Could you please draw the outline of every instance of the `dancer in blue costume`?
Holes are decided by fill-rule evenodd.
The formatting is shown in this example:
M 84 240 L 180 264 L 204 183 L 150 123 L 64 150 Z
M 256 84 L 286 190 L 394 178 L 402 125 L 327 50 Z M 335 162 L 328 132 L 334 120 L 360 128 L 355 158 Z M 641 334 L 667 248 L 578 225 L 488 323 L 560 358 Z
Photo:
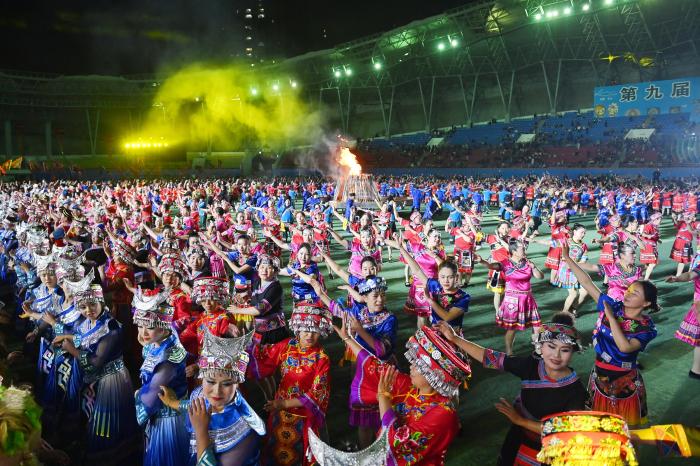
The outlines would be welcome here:
M 60 444 L 75 439 L 73 434 L 80 426 L 82 378 L 78 360 L 62 349 L 52 347 L 53 356 L 41 400 L 43 411 L 42 422 L 45 435 L 50 442 Z M 95 275 L 91 273 L 84 277 L 84 268 L 75 262 L 71 264 L 62 264 L 56 271 L 57 280 L 64 294 L 59 303 L 59 297 L 55 298 L 55 305 L 43 313 L 26 312 L 20 317 L 30 317 L 36 321 L 42 338 L 51 340 L 56 336 L 72 334 L 84 319 L 82 315 L 75 307 L 73 300 L 75 292 L 87 289 Z
M 179 400 L 172 387 L 163 387 L 161 399 L 167 406 L 187 413 L 186 425 L 191 434 L 190 447 L 190 464 L 198 466 L 251 466 L 259 464 L 261 439 L 266 433 L 264 421 L 253 410 L 238 390 L 238 385 L 244 382 L 249 357 L 244 349 L 249 346 L 253 333 L 234 338 L 220 338 L 205 329 L 205 336 L 198 364 L 202 384 L 193 391 L 189 400 Z
M 34 254 L 37 273 L 41 281 L 40 285 L 27 292 L 27 296 L 22 305 L 23 314 L 19 317 L 26 318 L 31 318 L 33 325 L 33 330 L 27 334 L 25 339 L 29 343 L 34 343 L 39 337 L 39 350 L 37 366 L 37 391 L 40 402 L 44 405 L 44 401 L 52 397 L 52 391 L 47 384 L 50 374 L 53 369 L 55 350 L 51 344 L 53 337 L 52 328 L 48 325 L 40 326 L 43 314 L 55 315 L 60 311 L 63 298 L 63 291 L 58 287 L 56 273 L 58 265 L 55 261 L 55 254 L 44 255 Z
M 161 386 L 171 387 L 178 399 L 187 396 L 187 383 L 185 371 L 187 353 L 172 328 L 174 308 L 168 304 L 169 292 L 163 291 L 155 295 L 143 296 L 140 292 L 135 294 L 132 304 L 135 309 L 133 320 L 138 327 L 139 342 L 143 345 L 143 362 L 140 373 L 142 385 L 135 395 L 137 423 L 145 427 L 145 446 L 143 466 L 183 466 L 187 464 L 189 455 L 189 435 L 185 427 L 185 416 L 177 409 L 172 409 L 162 403 L 159 397 Z
M 57 336 L 54 340 L 54 345 L 59 345 L 79 361 L 83 379 L 83 409 L 88 418 L 84 464 L 97 464 L 101 466 L 131 464 L 141 444 L 135 417 L 134 393 L 128 372 L 123 361 L 122 326 L 111 315 L 104 303 L 104 298 L 101 286 L 93 285 L 86 290 L 75 293 L 74 303 L 85 319 L 75 330 L 75 334 Z

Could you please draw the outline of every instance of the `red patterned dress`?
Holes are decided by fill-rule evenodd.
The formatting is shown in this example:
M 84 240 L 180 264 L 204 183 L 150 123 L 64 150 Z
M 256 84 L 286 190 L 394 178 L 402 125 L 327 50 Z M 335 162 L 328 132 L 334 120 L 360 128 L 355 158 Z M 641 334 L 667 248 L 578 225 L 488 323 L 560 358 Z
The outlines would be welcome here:
M 304 455 L 308 448 L 308 436 L 306 431 L 310 428 L 318 435 L 325 419 L 330 393 L 330 359 L 320 346 L 302 349 L 295 338 L 289 338 L 271 345 L 257 345 L 254 349 L 248 368 L 247 376 L 258 380 L 271 376 L 279 369 L 281 378 L 275 397 L 282 400 L 299 399 L 303 406 L 270 412 L 267 423 L 267 443 L 263 451 L 263 464 L 268 465 L 290 466 L 300 464 L 307 466 L 314 464 Z
M 381 426 L 388 429 L 388 437 L 391 450 L 387 463 L 402 466 L 418 465 L 425 466 L 433 466 L 444 465 L 447 450 L 459 430 L 459 419 L 451 399 L 436 392 L 429 395 L 420 395 L 417 388 L 412 385 L 409 375 L 399 373 L 391 389 L 392 399 L 392 408 L 384 414 Z M 368 405 L 377 403 L 377 387 L 383 363 L 364 349 L 359 352 L 357 359 L 357 371 L 351 387 L 351 401 Z

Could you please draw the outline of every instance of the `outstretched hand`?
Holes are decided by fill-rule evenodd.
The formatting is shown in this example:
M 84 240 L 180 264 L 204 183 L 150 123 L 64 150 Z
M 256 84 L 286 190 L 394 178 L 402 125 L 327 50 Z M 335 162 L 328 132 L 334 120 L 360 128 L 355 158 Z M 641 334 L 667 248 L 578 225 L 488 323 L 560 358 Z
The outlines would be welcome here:
M 396 379 L 397 377 L 398 371 L 395 366 L 390 365 L 386 364 L 380 374 L 378 383 L 377 388 L 378 395 L 381 395 L 383 393 L 391 393 Z
M 514 407 L 512 404 L 503 398 L 500 398 L 499 402 L 494 405 L 496 409 L 504 415 L 514 424 L 520 426 L 525 419 Z

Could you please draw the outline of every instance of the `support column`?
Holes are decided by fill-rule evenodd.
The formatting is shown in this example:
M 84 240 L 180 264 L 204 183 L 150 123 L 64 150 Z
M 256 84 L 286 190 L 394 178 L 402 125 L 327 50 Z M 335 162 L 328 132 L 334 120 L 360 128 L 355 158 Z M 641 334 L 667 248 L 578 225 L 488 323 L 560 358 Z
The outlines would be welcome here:
M 387 121 L 385 113 L 383 101 L 382 97 L 381 88 L 377 85 L 377 90 L 378 94 L 380 109 L 382 115 L 384 134 L 388 133 L 387 125 Z
M 554 105 L 552 93 L 551 91 L 549 82 L 545 63 L 542 60 L 541 65 L 542 69 L 548 98 L 550 106 L 550 114 L 554 113 Z
M 391 125 L 393 113 L 394 96 L 395 92 L 395 86 L 392 86 L 392 90 L 390 98 L 389 109 L 388 117 L 387 122 L 387 128 L 386 137 L 390 137 L 391 131 Z
M 429 133 L 432 129 L 431 127 L 432 125 L 432 113 L 434 98 L 435 83 L 436 79 L 434 75 L 432 78 L 431 89 L 429 107 L 427 122 L 427 127 L 426 129 Z
M 350 116 L 351 100 L 351 91 L 352 87 L 348 87 L 347 105 L 346 108 L 346 116 L 345 133 L 347 134 L 349 131 L 349 120 Z
M 4 125 L 5 147 L 5 155 L 9 157 L 13 154 L 12 149 L 12 125 L 11 120 L 5 120 Z
M 556 114 L 556 110 L 558 102 L 558 96 L 560 85 L 561 79 L 562 59 L 558 60 L 558 65 L 554 95 L 552 113 Z
M 457 78 L 459 79 L 460 88 L 463 102 L 465 110 L 465 121 L 469 122 L 470 116 L 469 111 L 469 107 L 467 101 L 466 94 L 464 89 L 464 85 L 462 76 L 461 75 Z
M 52 153 L 52 123 L 49 119 L 45 123 L 45 132 L 45 139 L 46 155 L 50 157 L 50 156 L 54 155 Z
M 474 80 L 474 83 L 472 91 L 472 99 L 470 104 L 469 121 L 470 126 L 473 122 L 474 107 L 476 96 L 476 92 L 479 76 L 479 74 L 477 73 Z
M 514 86 L 515 70 L 512 70 L 511 77 L 509 92 L 508 102 L 507 106 L 506 121 L 509 122 L 511 121 L 511 117 L 512 113 L 511 114 L 512 102 L 512 98 L 514 90 Z
M 428 130 L 428 126 L 429 124 L 427 110 L 424 95 L 420 78 L 417 78 L 417 81 L 421 100 L 424 117 L 425 126 L 426 130 Z

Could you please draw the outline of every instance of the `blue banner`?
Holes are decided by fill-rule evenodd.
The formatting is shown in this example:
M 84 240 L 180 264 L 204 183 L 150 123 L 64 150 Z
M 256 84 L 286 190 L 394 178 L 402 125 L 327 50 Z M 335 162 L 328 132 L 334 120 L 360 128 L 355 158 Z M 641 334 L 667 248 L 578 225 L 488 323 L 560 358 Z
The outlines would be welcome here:
M 635 116 L 674 113 L 695 113 L 700 112 L 700 78 L 680 78 L 677 79 L 601 87 L 596 87 L 594 91 L 594 111 L 597 117 Z

